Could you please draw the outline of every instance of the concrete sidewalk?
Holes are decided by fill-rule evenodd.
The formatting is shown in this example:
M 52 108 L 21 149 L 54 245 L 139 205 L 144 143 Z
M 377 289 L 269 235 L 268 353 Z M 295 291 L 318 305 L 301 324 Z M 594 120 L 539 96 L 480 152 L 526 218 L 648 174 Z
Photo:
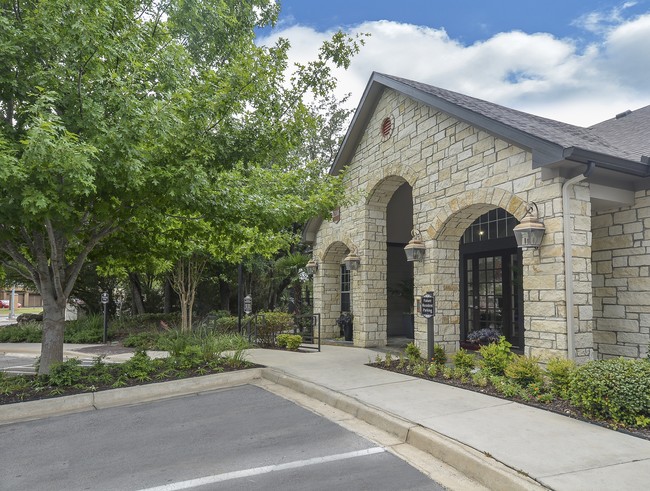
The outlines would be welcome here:
M 323 346 L 321 352 L 297 353 L 275 350 L 250 349 L 248 359 L 269 368 L 260 371 L 258 376 L 299 392 L 352 415 L 397 436 L 402 440 L 455 467 L 463 473 L 492 489 L 533 489 L 541 486 L 558 490 L 638 490 L 647 488 L 650 475 L 650 442 L 539 409 L 477 393 L 366 366 L 378 353 L 372 350 L 346 347 Z M 0 353 L 15 354 L 19 346 L 23 356 L 38 345 L 0 344 Z M 80 346 L 65 345 L 66 356 L 72 356 Z M 147 396 L 151 401 L 153 388 L 149 386 Z M 161 397 L 170 397 L 167 388 Z

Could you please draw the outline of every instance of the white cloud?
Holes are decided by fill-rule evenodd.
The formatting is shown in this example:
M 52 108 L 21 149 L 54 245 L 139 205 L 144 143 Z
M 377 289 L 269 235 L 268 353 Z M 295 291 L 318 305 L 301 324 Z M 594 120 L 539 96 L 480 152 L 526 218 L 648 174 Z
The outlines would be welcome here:
M 444 30 L 389 21 L 366 22 L 346 30 L 351 34 L 362 32 L 371 34 L 361 52 L 355 57 L 349 70 L 339 72 L 339 96 L 352 91 L 351 103 L 357 104 L 373 70 L 445 88 L 529 112 L 579 125 L 589 125 L 612 117 L 620 112 L 650 104 L 647 82 L 650 70 L 650 13 L 632 20 L 622 19 L 622 8 L 607 17 L 608 29 L 591 45 L 583 48 L 573 39 L 559 39 L 549 34 L 529 34 L 517 31 L 500 33 L 486 40 L 467 46 L 449 37 Z M 291 26 L 274 33 L 272 37 L 260 40 L 261 44 L 270 44 L 279 36 L 289 39 L 292 45 L 291 60 L 303 62 L 314 58 L 318 46 L 334 32 L 317 32 L 308 27 Z M 589 26 L 603 25 L 604 20 L 593 17 Z

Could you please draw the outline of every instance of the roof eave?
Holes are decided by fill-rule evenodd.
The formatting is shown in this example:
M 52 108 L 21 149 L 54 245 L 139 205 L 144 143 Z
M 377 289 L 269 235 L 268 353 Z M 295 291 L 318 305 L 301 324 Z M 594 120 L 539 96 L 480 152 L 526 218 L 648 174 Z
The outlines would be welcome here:
M 564 150 L 563 158 L 566 160 L 583 163 L 595 162 L 597 166 L 628 175 L 639 177 L 650 177 L 650 165 L 642 162 L 638 162 L 622 158 L 591 151 L 577 147 L 569 147 Z

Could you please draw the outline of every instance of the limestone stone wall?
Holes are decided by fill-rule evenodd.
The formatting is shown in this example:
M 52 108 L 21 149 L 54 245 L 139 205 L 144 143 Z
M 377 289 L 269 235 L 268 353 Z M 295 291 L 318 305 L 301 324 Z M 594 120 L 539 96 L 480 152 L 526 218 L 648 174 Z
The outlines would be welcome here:
M 650 191 L 638 191 L 635 196 L 635 204 L 630 207 L 595 214 L 592 219 L 593 229 L 593 289 L 595 326 L 594 331 L 594 340 L 600 357 L 605 358 L 621 356 L 633 358 L 646 356 L 650 339 Z
M 324 251 L 336 240 L 357 248 L 361 261 L 360 270 L 353 272 L 354 284 L 353 298 L 355 321 L 354 341 L 357 346 L 380 346 L 386 343 L 386 206 L 394 191 L 406 181 L 412 186 L 414 227 L 422 231 L 427 249 L 425 261 L 414 265 L 416 296 L 432 290 L 436 296 L 435 343 L 442 343 L 450 353 L 458 348 L 460 327 L 459 240 L 466 228 L 478 217 L 491 209 L 502 207 L 520 220 L 526 212 L 526 203 L 537 202 L 547 230 L 541 249 L 523 253 L 525 350 L 527 354 L 543 356 L 566 356 L 567 348 L 562 219 L 561 178 L 542 179 L 541 171 L 533 168 L 531 153 L 411 99 L 403 94 L 386 89 L 347 169 L 346 182 L 354 203 L 341 209 L 340 223 L 324 222 L 316 236 L 315 251 Z M 574 231 L 574 279 L 576 286 L 575 314 L 578 320 L 580 357 L 590 357 L 592 317 L 591 268 L 588 260 L 591 254 L 591 216 L 588 187 L 578 187 L 572 197 Z M 415 340 L 424 353 L 427 345 L 426 320 L 417 317 Z M 383 120 L 389 116 L 394 121 L 394 132 L 387 138 L 382 136 L 380 129 Z M 319 298 L 315 289 L 315 308 L 328 310 L 326 297 Z

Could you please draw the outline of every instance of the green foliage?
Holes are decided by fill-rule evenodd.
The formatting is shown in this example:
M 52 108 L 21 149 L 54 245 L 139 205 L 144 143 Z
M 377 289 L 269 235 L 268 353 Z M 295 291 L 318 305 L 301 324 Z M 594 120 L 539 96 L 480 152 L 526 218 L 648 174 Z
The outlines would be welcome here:
M 471 372 L 475 368 L 476 362 L 475 356 L 473 354 L 462 348 L 460 348 L 452 357 L 453 362 L 455 367 L 456 368 L 467 374 Z
M 49 383 L 54 386 L 67 387 L 78 383 L 82 375 L 83 371 L 80 360 L 73 358 L 61 363 L 56 363 L 52 365 L 48 379 Z
M 504 375 L 507 366 L 514 356 L 511 351 L 512 345 L 506 340 L 504 336 L 501 336 L 498 343 L 489 343 L 491 344 L 479 347 L 479 352 L 482 357 L 480 364 L 481 368 L 493 375 Z
M 634 360 L 618 358 L 589 362 L 576 368 L 569 385 L 571 402 L 581 408 L 588 414 L 594 417 L 613 420 L 618 423 L 632 425 L 644 422 L 644 418 L 650 418 L 650 364 L 643 360 Z
M 280 333 L 289 331 L 293 332 L 294 326 L 294 320 L 291 314 L 283 312 L 263 312 L 262 314 L 264 319 L 257 327 L 258 342 L 264 346 L 270 346 L 275 345 L 276 336 Z
M 239 327 L 238 318 L 237 316 L 223 316 L 218 318 L 215 322 L 216 330 L 222 333 L 231 333 L 238 332 Z
M 438 344 L 434 345 L 434 352 L 431 361 L 435 364 L 440 367 L 445 365 L 447 361 L 447 355 L 443 346 Z
M 9 342 L 15 343 L 22 342 L 27 342 L 36 343 L 41 342 L 42 336 L 42 328 L 40 323 L 35 322 L 21 325 L 11 325 L 3 327 L 0 327 L 0 342 L 4 343 Z
M 157 368 L 156 362 L 150 358 L 144 350 L 137 350 L 131 358 L 122 365 L 122 373 L 126 378 L 135 379 L 142 382 L 151 380 L 151 375 Z
M 504 372 L 506 376 L 523 387 L 525 387 L 531 384 L 538 384 L 542 382 L 543 372 L 542 368 L 539 365 L 539 358 L 514 355 L 506 367 Z
M 427 369 L 427 372 L 430 377 L 436 377 L 439 367 L 434 363 L 430 363 Z
M 517 383 L 511 380 L 504 376 L 496 375 L 490 375 L 488 378 L 493 387 L 501 394 L 505 397 L 510 398 L 521 396 L 526 394 L 525 390 Z
M 269 0 L 242 2 L 237 0 L 145 2 L 106 0 L 96 5 L 83 0 L 49 0 L 45 2 L 21 2 L 20 8 L 2 8 L 0 19 L 0 205 L 4 224 L 0 232 L 0 255 L 52 301 L 68 297 L 89 254 L 101 246 L 104 271 L 135 270 L 156 258 L 156 269 L 167 270 L 186 255 L 201 254 L 230 263 L 258 254 L 268 258 L 298 241 L 291 225 L 328 212 L 342 201 L 342 176 L 327 176 L 324 155 L 338 135 L 321 136 L 323 128 L 336 128 L 342 112 L 330 111 L 334 125 L 323 125 L 322 115 L 306 101 L 329 104 L 336 85 L 333 69 L 346 68 L 364 40 L 338 32 L 324 42 L 315 59 L 287 71 L 290 44 L 282 38 L 272 46 L 257 46 L 255 31 L 276 21 L 278 4 Z M 56 347 L 45 352 L 41 369 L 46 372 L 59 355 Z M 63 333 L 63 322 L 47 321 L 44 329 Z
M 388 368 L 391 367 L 393 359 L 391 353 L 387 352 L 388 353 L 385 353 L 384 365 Z
M 422 376 L 426 373 L 427 369 L 427 367 L 426 362 L 420 359 L 418 360 L 417 360 L 413 366 L 412 371 L 413 375 L 418 376 Z
M 421 352 L 419 348 L 415 343 L 411 342 L 407 344 L 405 349 L 405 353 L 407 357 L 411 363 L 415 363 L 420 361 L 422 357 Z
M 64 342 L 69 343 L 89 344 L 96 343 L 101 343 L 103 340 L 103 316 L 99 315 L 91 315 L 72 321 L 67 321 L 65 324 L 64 337 Z
M 487 387 L 489 381 L 488 377 L 485 372 L 479 370 L 478 372 L 472 374 L 471 379 L 473 384 L 479 387 Z
M 553 358 L 548 361 L 546 371 L 548 377 L 550 381 L 550 389 L 552 394 L 565 400 L 569 398 L 569 389 L 571 378 L 576 368 L 575 362 L 567 359 Z
M 298 350 L 299 347 L 302 342 L 302 335 L 296 335 L 285 333 L 277 335 L 276 340 L 279 347 L 285 347 L 289 350 L 294 351 Z
M 161 334 L 153 332 L 138 332 L 140 333 L 129 334 L 122 342 L 123 346 L 127 347 L 131 347 L 141 349 L 153 349 L 158 343 L 158 341 L 161 336 Z

